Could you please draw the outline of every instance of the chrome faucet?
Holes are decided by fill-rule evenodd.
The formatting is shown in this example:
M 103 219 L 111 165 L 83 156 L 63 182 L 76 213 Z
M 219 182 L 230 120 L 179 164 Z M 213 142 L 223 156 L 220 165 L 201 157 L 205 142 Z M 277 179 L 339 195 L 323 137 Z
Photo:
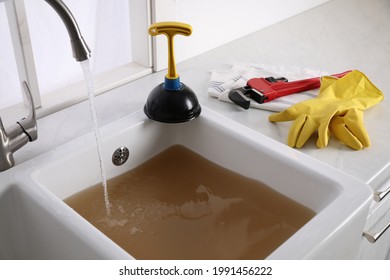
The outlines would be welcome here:
M 24 93 L 25 93 L 29 109 L 29 115 L 7 129 L 5 129 L 0 116 L 0 171 L 6 170 L 14 166 L 15 163 L 13 153 L 18 150 L 29 142 L 31 142 L 37 139 L 37 129 L 35 108 L 32 96 L 29 88 L 27 82 L 22 83 Z M 72 14 L 65 4 L 60 0 L 45 0 L 57 13 L 61 18 L 67 29 L 70 39 L 74 58 L 78 61 L 82 61 L 87 60 L 90 56 L 90 51 L 82 36 L 77 23 Z

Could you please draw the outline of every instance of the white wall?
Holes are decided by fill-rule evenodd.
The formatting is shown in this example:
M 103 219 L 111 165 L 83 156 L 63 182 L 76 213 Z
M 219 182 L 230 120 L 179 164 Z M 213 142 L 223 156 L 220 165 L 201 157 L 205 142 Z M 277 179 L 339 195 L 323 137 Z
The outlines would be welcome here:
M 179 35 L 175 37 L 175 48 L 177 61 L 183 60 L 204 52 L 278 22 L 309 9 L 329 1 L 329 0 L 247 0 L 154 0 L 155 12 L 153 22 L 166 21 L 181 21 L 190 24 L 193 28 L 193 34 L 189 37 L 183 37 Z M 155 59 L 155 69 L 160 70 L 167 67 L 167 45 L 165 36 L 157 36 L 155 47 L 158 56 Z M 275 34 L 275 36 L 282 36 L 282 34 Z

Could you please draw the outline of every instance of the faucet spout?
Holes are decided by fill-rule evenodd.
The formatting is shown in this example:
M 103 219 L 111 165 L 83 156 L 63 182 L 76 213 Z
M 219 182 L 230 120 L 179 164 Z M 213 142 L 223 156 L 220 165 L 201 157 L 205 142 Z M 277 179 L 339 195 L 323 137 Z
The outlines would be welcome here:
M 65 4 L 60 0 L 45 0 L 57 13 L 61 18 L 67 29 L 70 39 L 73 53 L 73 57 L 78 61 L 82 61 L 87 60 L 90 56 L 90 50 L 81 34 L 80 30 L 76 21 L 71 12 Z

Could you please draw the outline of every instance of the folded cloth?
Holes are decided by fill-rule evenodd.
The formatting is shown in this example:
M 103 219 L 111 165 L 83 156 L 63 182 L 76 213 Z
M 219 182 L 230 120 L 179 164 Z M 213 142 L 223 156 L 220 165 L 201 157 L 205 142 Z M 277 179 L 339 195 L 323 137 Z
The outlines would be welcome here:
M 327 75 L 329 74 L 321 71 L 306 69 L 308 68 L 289 68 L 281 67 L 279 68 L 262 65 L 235 64 L 228 70 L 212 70 L 208 91 L 209 95 L 219 99 L 219 100 L 232 103 L 228 96 L 229 93 L 232 89 L 246 86 L 248 80 L 252 78 L 267 77 L 278 77 L 282 76 L 286 78 L 290 81 L 304 79 L 319 76 Z M 318 96 L 318 90 L 312 90 L 303 92 L 285 96 L 272 100 L 272 101 L 260 104 L 251 100 L 250 106 L 254 108 L 278 112 L 282 111 L 295 104 Z

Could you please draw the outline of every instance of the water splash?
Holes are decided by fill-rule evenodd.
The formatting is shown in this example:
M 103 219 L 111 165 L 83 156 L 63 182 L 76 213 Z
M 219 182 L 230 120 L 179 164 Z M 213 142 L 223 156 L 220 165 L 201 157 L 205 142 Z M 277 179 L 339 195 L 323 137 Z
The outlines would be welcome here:
M 99 128 L 97 118 L 95 102 L 95 94 L 92 76 L 89 63 L 89 60 L 85 60 L 80 62 L 81 66 L 83 70 L 84 76 L 86 83 L 87 90 L 90 108 L 91 117 L 92 119 L 93 129 L 96 141 L 100 168 L 101 180 L 104 192 L 105 207 L 106 209 L 107 215 L 111 215 L 111 208 L 109 200 L 108 191 L 107 181 L 104 168 L 102 156 L 101 140 Z

